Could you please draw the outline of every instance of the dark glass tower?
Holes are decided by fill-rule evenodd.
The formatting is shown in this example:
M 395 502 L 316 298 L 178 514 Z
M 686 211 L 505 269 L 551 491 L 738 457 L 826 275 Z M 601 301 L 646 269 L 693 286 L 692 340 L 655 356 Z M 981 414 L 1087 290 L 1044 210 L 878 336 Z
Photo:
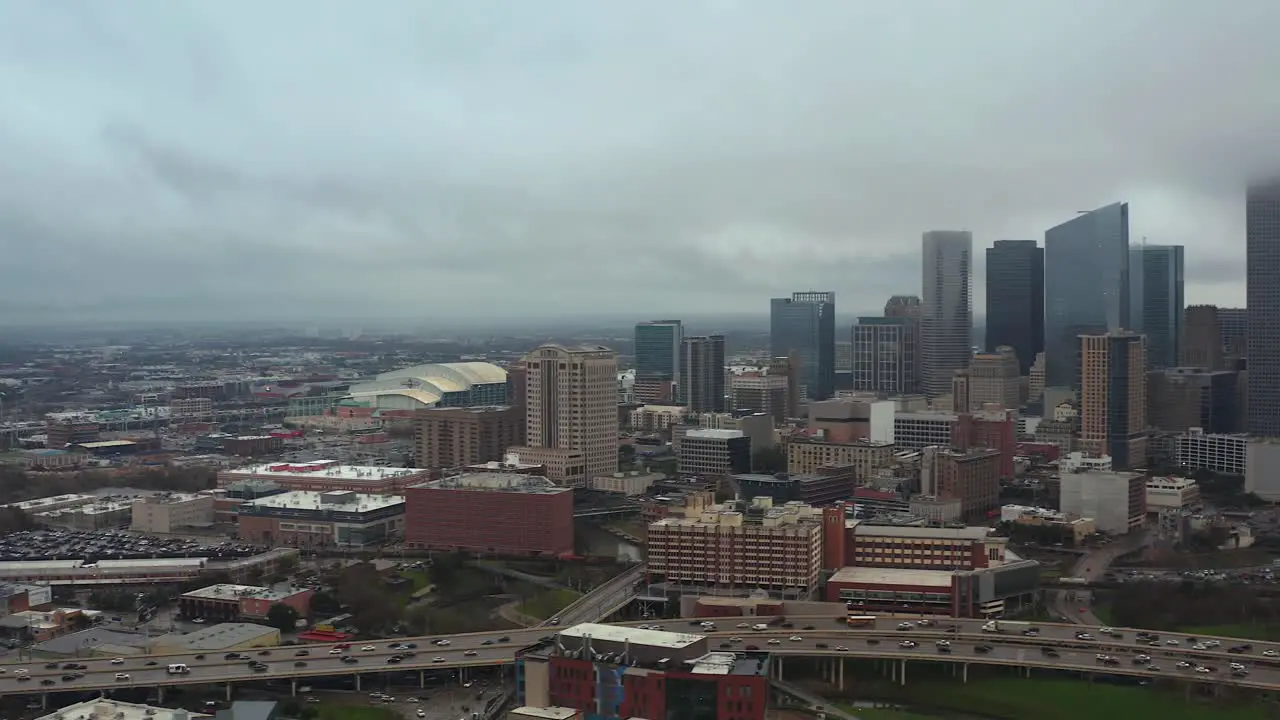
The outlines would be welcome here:
M 637 378 L 672 381 L 679 383 L 679 364 L 678 355 L 683 335 L 682 325 L 680 320 L 660 320 L 639 323 L 635 326 L 634 337 L 634 347 L 636 374 Z
M 1268 183 L 1253 185 L 1248 189 L 1246 211 L 1247 273 L 1247 419 L 1246 428 L 1248 433 L 1262 437 L 1280 437 L 1280 178 Z
M 1130 258 L 1131 318 L 1129 330 L 1147 335 L 1147 363 L 1153 369 L 1175 367 L 1179 364 L 1184 338 L 1184 247 L 1179 245 L 1143 245 L 1131 246 Z
M 1045 232 L 1045 323 L 1046 387 L 1079 387 L 1079 336 L 1099 334 L 1127 329 L 1130 321 L 1129 224 L 1127 203 L 1115 203 L 1078 216 Z
M 1013 347 L 1017 354 L 1021 374 L 1027 376 L 1037 354 L 1044 350 L 1044 251 L 1035 240 L 999 240 L 986 250 L 986 325 L 985 348 L 988 353 L 993 353 L 1001 346 Z
M 824 400 L 833 397 L 835 381 L 835 292 L 810 291 L 793 293 L 791 298 L 771 298 L 770 340 L 772 357 L 793 356 L 799 364 L 798 384 L 804 387 L 809 400 Z
M 683 403 L 692 413 L 725 412 L 726 405 L 725 337 L 721 335 L 688 337 L 684 339 L 680 349 L 681 385 L 681 396 Z

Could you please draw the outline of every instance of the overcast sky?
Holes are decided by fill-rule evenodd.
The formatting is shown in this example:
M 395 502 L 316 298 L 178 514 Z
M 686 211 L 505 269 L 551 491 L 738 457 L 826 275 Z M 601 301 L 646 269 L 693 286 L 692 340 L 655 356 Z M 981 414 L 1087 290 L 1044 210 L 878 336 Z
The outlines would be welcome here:
M 835 289 L 841 314 L 879 309 L 889 294 L 920 292 L 920 232 L 930 229 L 972 229 L 979 252 L 997 238 L 1033 238 L 1079 211 L 1122 199 L 1131 202 L 1132 237 L 1187 245 L 1188 302 L 1244 303 L 1243 181 L 1280 165 L 1280 3 L 1275 0 L 1010 0 L 863 2 L 856 0 L 537 0 L 297 0 L 0 0 L 0 318 L 120 319 L 539 316 L 635 313 L 637 318 L 720 312 L 767 312 L 768 297 L 799 289 Z M 974 302 L 982 313 L 981 267 Z

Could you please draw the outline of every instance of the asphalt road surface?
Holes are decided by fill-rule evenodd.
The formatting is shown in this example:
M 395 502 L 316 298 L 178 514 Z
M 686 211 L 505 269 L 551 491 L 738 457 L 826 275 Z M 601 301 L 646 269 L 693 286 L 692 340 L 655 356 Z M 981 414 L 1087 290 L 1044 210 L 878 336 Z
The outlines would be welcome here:
M 1185 677 L 1280 689 L 1280 643 L 1255 642 L 1249 651 L 1233 654 L 1225 651 L 1238 640 L 1222 639 L 1222 646 L 1212 650 L 1193 651 L 1190 636 L 1163 632 L 1155 647 L 1136 639 L 1136 630 L 1122 630 L 1118 639 L 1094 629 L 1062 624 L 1037 624 L 1039 637 L 1023 636 L 1027 623 L 1004 624 L 1005 634 L 982 633 L 983 620 L 935 620 L 935 626 L 896 630 L 904 619 L 880 618 L 874 627 L 849 629 L 843 621 L 829 617 L 791 618 L 794 628 L 773 627 L 761 633 L 723 621 L 708 636 L 708 650 L 745 650 L 750 645 L 778 655 L 843 656 L 914 658 L 1071 669 L 1100 669 L 1096 654 L 1115 655 L 1122 665 L 1105 668 L 1106 672 Z M 119 665 L 106 658 L 69 660 L 87 665 L 83 677 L 64 682 L 63 676 L 75 671 L 47 668 L 43 662 L 10 663 L 0 666 L 0 694 L 100 689 L 125 685 L 208 684 L 259 679 L 305 678 L 323 675 L 360 674 L 495 665 L 513 662 L 516 651 L 553 631 L 544 629 L 450 636 L 450 646 L 433 646 L 430 638 L 406 638 L 354 644 L 345 653 L 357 659 L 349 665 L 340 661 L 341 653 L 330 654 L 331 645 L 290 646 L 245 652 L 254 660 L 268 664 L 266 672 L 251 671 L 246 660 L 227 660 L 224 653 L 206 653 L 201 660 L 193 654 L 126 657 Z M 402 642 L 416 644 L 415 657 L 390 665 L 386 659 L 398 652 L 389 646 Z M 1132 658 L 1140 653 L 1154 657 L 1159 673 L 1133 666 Z M 1230 662 L 1241 662 L 1249 668 L 1249 676 L 1239 679 L 1226 678 Z M 1175 667 L 1179 660 L 1214 668 L 1216 672 L 1205 674 Z M 664 622 L 663 630 L 696 632 L 687 620 Z M 168 675 L 167 664 L 187 664 L 192 672 L 184 675 Z M 934 643 L 941 638 L 953 643 L 951 654 L 940 653 Z M 1059 658 L 1045 656 L 1039 648 L 1050 645 L 1059 648 Z M 28 669 L 31 680 L 18 681 L 18 668 Z M 914 648 L 898 647 L 905 638 L 920 644 Z M 1078 640 L 1077 633 L 1089 630 L 1094 638 Z M 991 645 L 990 653 L 975 651 L 977 645 Z M 511 637 L 508 643 L 496 642 L 502 634 Z M 129 678 L 116 680 L 116 673 L 126 673 Z

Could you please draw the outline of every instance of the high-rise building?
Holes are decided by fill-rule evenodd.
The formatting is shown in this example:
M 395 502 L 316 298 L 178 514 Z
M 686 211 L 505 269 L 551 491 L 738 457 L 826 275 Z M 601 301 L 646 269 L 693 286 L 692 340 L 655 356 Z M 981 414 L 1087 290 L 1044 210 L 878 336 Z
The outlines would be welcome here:
M 1021 405 L 1021 378 L 1018 358 L 1015 349 L 1009 346 L 999 346 L 992 352 L 975 354 L 968 370 L 968 406 L 956 412 L 967 412 L 981 409 L 985 405 L 991 403 L 997 404 L 1006 409 L 1018 409 Z
M 1280 178 L 1269 183 L 1253 185 L 1248 189 L 1246 209 L 1247 259 L 1247 403 L 1247 432 L 1252 435 L 1270 438 L 1280 437 Z
M 672 388 L 678 388 L 681 381 L 679 355 L 683 332 L 682 323 L 678 320 L 659 320 L 637 323 L 634 330 L 634 350 L 636 371 L 634 388 L 637 402 L 646 403 L 669 402 L 673 400 Z
M 789 418 L 798 417 L 800 392 L 798 376 L 798 361 L 794 354 L 771 358 L 766 368 L 767 375 L 785 377 L 787 381 L 787 386 L 784 413 L 784 417 Z
M 1078 216 L 1045 232 L 1045 319 L 1046 387 L 1078 387 L 1079 335 L 1100 334 L 1129 328 L 1130 310 L 1129 269 L 1129 228 L 1127 203 L 1115 203 Z
M 682 383 L 680 393 L 683 403 L 692 413 L 724 412 L 726 408 L 725 340 L 722 335 L 688 337 L 683 340 L 680 350 L 680 363 Z
M 922 390 L 927 396 L 936 397 L 949 393 L 955 371 L 967 368 L 972 354 L 972 233 L 965 231 L 929 231 L 922 236 L 923 272 L 920 349 Z
M 835 292 L 808 291 L 795 293 L 789 298 L 775 298 L 771 300 L 771 320 L 770 329 L 771 355 L 775 357 L 790 356 L 799 364 L 797 375 L 803 393 L 811 400 L 827 399 L 834 394 L 835 374 Z
M 1223 342 L 1224 361 L 1227 369 L 1238 369 L 1239 361 L 1247 357 L 1248 331 L 1249 324 L 1248 311 L 1244 308 L 1218 308 L 1218 320 Z
M 909 321 L 913 330 L 914 344 L 914 360 L 907 383 L 910 387 L 914 388 L 913 392 L 918 392 L 921 384 L 921 368 L 919 343 L 920 339 L 921 311 L 921 300 L 919 296 L 911 295 L 892 295 L 886 303 L 884 310 L 884 318 L 901 318 Z
M 1083 335 L 1079 337 L 1081 375 L 1080 386 L 1080 449 L 1099 456 L 1110 455 L 1114 469 L 1128 469 L 1145 466 L 1147 438 L 1146 430 L 1147 416 L 1145 337 L 1135 333 L 1119 331 L 1098 335 Z
M 985 350 L 990 353 L 1002 346 L 1012 347 L 1017 355 L 1020 375 L 1028 375 L 1035 358 L 1044 348 L 1044 251 L 1035 240 L 998 240 L 986 252 L 986 327 Z
M 1219 309 L 1213 305 L 1195 305 L 1186 307 L 1184 324 L 1185 336 L 1180 364 L 1187 367 L 1202 368 L 1210 371 L 1224 369 L 1224 343 L 1219 321 Z
M 593 477 L 611 476 L 617 470 L 618 420 L 617 399 L 617 361 L 615 352 L 602 346 L 574 347 L 549 344 L 538 347 L 527 355 L 526 447 L 511 450 L 552 468 L 563 468 L 547 474 L 554 479 L 560 474 L 588 484 Z
M 1184 248 L 1180 245 L 1152 245 L 1143 244 L 1130 246 L 1130 325 L 1127 329 L 1147 336 L 1148 362 L 1153 370 L 1177 366 L 1181 353 L 1184 323 Z
M 882 393 L 890 395 L 913 394 L 917 392 L 916 380 L 917 348 L 916 325 L 909 317 L 859 317 L 857 324 L 852 327 L 852 345 L 853 349 L 852 382 L 854 390 Z
M 1148 373 L 1147 384 L 1148 426 L 1166 432 L 1188 432 L 1195 428 L 1209 434 L 1234 433 L 1239 430 L 1239 373 L 1235 371 L 1205 369 L 1201 367 L 1177 367 L 1154 370 Z

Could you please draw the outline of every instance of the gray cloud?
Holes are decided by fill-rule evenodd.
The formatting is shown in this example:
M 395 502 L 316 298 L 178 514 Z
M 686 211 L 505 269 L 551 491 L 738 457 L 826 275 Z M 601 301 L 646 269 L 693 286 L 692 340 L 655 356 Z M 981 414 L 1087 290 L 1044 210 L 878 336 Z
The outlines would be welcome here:
M 930 228 L 972 229 L 977 251 L 999 238 L 1035 238 L 1079 209 L 1130 199 L 1135 238 L 1187 245 L 1188 302 L 1243 303 L 1242 182 L 1280 164 L 1280 47 L 1271 40 L 1280 6 L 1268 0 L 1236 0 L 1228 14 L 1205 2 L 1075 0 L 881 3 L 818 0 L 802 3 L 671 0 L 625 3 L 382 0 L 374 6 L 319 0 L 57 3 L 11 0 L 0 8 L 0 273 L 0 312 L 52 319 L 372 316 L 489 317 L 598 313 L 767 312 L 767 298 L 797 288 L 835 289 L 843 315 L 877 310 L 889 293 L 919 291 L 919 233 Z

